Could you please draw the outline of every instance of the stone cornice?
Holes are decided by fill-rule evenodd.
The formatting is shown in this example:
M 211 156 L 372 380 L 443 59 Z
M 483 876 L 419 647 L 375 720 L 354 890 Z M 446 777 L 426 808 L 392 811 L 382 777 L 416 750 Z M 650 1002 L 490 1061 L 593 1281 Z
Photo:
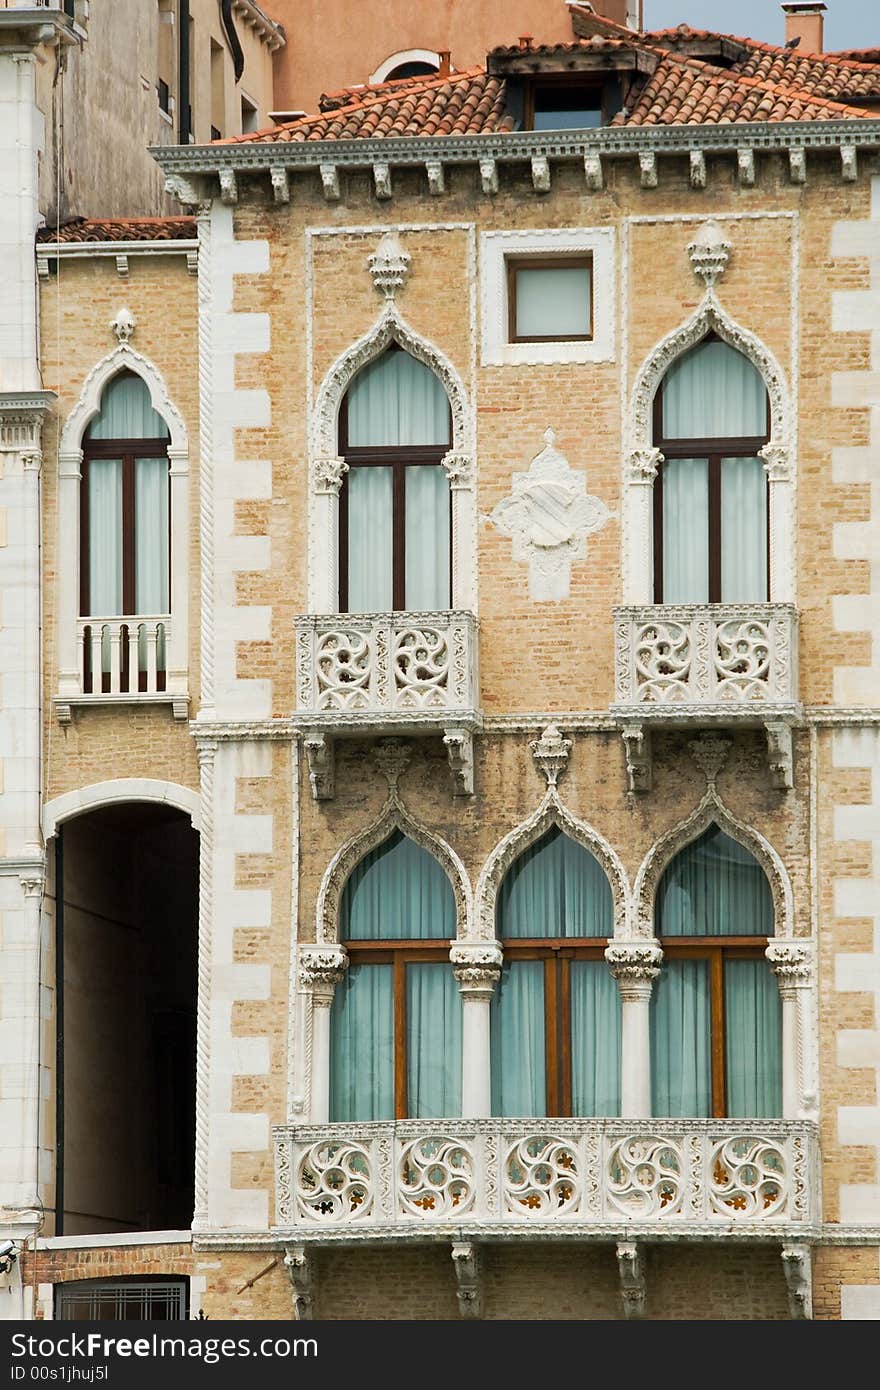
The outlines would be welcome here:
M 57 398 L 53 391 L 34 390 L 26 392 L 0 392 L 0 415 L 10 414 L 33 413 L 48 414 Z
M 21 46 L 36 47 L 45 43 L 70 45 L 76 43 L 81 32 L 78 25 L 61 9 L 55 10 L 34 5 L 0 10 L 0 47 L 4 48 Z
M 686 156 L 692 151 L 719 153 L 747 150 L 770 152 L 804 151 L 839 152 L 841 147 L 863 150 L 880 149 L 880 119 L 844 120 L 638 127 L 607 127 L 590 131 L 521 132 L 464 136 L 407 137 L 314 141 L 249 141 L 217 145 L 151 147 L 150 152 L 166 175 L 216 174 L 221 170 L 264 173 L 270 168 L 307 169 L 322 165 L 340 168 L 361 168 L 378 163 L 400 168 L 421 166 L 429 161 L 450 164 L 478 164 L 489 159 L 502 163 L 529 163 L 534 157 L 575 161 L 591 154 L 609 158 L 636 157 L 645 153 Z

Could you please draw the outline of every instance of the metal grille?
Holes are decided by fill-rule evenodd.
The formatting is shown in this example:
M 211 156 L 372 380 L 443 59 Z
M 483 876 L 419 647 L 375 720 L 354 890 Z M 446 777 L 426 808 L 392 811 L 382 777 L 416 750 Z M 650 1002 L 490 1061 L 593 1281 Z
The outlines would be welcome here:
M 187 1318 L 187 1280 L 112 1281 L 92 1280 L 73 1282 L 57 1286 L 55 1292 L 55 1320 L 91 1321 L 106 1320 L 129 1320 L 148 1321 L 179 1320 Z

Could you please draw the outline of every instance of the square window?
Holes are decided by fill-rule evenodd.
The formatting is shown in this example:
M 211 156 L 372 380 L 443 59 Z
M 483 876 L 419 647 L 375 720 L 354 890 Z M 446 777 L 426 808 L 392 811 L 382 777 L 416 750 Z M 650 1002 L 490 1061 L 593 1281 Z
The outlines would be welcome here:
M 546 85 L 532 88 L 531 128 L 537 131 L 550 130 L 595 128 L 603 125 L 602 89 L 597 87 L 563 84 Z
M 590 341 L 593 335 L 592 312 L 592 256 L 576 257 L 507 257 L 508 294 L 508 340 L 513 343 L 567 341 Z

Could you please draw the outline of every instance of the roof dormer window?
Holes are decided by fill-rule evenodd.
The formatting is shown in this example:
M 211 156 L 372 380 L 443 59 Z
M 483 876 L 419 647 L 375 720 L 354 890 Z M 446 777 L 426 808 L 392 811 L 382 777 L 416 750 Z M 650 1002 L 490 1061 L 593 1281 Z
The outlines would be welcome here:
M 527 107 L 528 127 L 538 131 L 549 130 L 593 128 L 606 124 L 603 114 L 603 89 L 601 85 L 585 84 L 581 81 L 532 84 L 528 94 Z

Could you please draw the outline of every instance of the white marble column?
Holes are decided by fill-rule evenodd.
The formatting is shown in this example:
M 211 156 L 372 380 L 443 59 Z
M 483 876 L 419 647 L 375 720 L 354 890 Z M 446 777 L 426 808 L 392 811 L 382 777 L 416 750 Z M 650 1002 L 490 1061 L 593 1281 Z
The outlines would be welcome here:
M 348 957 L 344 946 L 331 945 L 305 945 L 301 948 L 299 978 L 301 988 L 311 994 L 311 1061 L 309 1121 L 314 1124 L 329 1123 L 330 1100 L 330 1012 L 336 988 L 348 966 Z
M 621 1115 L 640 1119 L 651 1115 L 650 1001 L 653 985 L 663 958 L 659 943 L 653 939 L 612 942 L 607 948 L 605 955 L 620 992 L 622 1004 L 621 1079 Z
M 471 942 L 461 941 L 452 944 L 450 956 L 462 996 L 463 1009 L 462 1028 L 462 1104 L 461 1113 L 464 1118 L 485 1118 L 491 1114 L 490 1015 L 492 993 L 500 976 L 502 953 L 500 943 L 493 941 Z
M 800 1060 L 805 1051 L 806 1014 L 813 977 L 813 957 L 811 944 L 805 941 L 777 938 L 768 943 L 766 955 L 776 975 L 782 1004 L 782 1101 L 783 1119 L 796 1119 L 802 1116 L 805 1099 Z
M 327 614 L 338 612 L 338 526 L 339 494 L 348 465 L 342 457 L 321 457 L 312 459 L 310 467 L 309 528 L 309 585 L 308 596 L 309 612 Z

